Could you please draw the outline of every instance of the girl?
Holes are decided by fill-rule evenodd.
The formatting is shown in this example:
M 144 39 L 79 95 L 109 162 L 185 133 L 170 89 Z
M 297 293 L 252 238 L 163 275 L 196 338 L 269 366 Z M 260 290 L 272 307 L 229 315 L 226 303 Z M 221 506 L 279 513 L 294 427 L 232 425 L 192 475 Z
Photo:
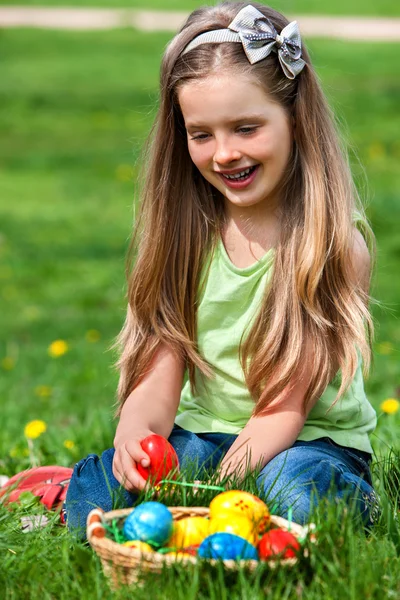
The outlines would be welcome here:
M 291 508 L 295 522 L 306 523 L 314 502 L 322 497 L 355 498 L 366 522 L 370 522 L 374 497 L 369 466 L 372 449 L 368 437 L 376 425 L 376 416 L 364 393 L 361 361 L 368 370 L 372 324 L 368 308 L 370 257 L 364 238 L 355 225 L 371 238 L 330 113 L 297 27 L 274 10 L 257 3 L 225 2 L 214 7 L 203 7 L 193 12 L 166 50 L 162 63 L 160 108 L 147 151 L 145 181 L 132 246 L 133 267 L 129 279 L 129 308 L 120 338 L 119 422 L 112 449 L 104 451 L 101 459 L 92 454 L 76 465 L 67 496 L 67 516 L 70 527 L 84 526 L 87 514 L 94 505 L 111 510 L 114 491 L 122 488 L 125 502 L 132 505 L 136 493 L 146 486 L 135 465 L 150 463 L 139 442 L 153 432 L 168 438 L 176 450 L 182 468 L 196 460 L 199 469 L 219 466 L 221 477 L 240 476 L 246 468 L 262 467 L 257 480 L 260 493 L 278 504 L 281 516 Z

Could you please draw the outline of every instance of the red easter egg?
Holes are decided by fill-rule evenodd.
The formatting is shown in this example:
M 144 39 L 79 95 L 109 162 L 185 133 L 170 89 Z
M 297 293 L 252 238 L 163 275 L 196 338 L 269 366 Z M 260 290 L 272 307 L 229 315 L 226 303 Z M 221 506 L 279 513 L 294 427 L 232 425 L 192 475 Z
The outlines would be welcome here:
M 183 552 L 191 555 L 192 556 L 197 556 L 198 552 L 198 547 L 199 549 L 200 544 L 194 544 L 196 545 L 192 545 L 182 548 L 182 550 Z
M 258 548 L 260 559 L 267 560 L 277 558 L 291 558 L 296 557 L 296 553 L 300 550 L 300 544 L 294 535 L 281 529 L 272 529 L 263 535 L 259 543 Z
M 179 461 L 176 453 L 172 445 L 164 437 L 157 434 L 153 434 L 141 440 L 141 448 L 148 454 L 150 461 L 149 467 L 144 467 L 138 462 L 137 469 L 141 476 L 145 479 L 151 478 L 153 484 L 157 484 L 163 479 L 170 476 L 170 472 L 179 468 Z

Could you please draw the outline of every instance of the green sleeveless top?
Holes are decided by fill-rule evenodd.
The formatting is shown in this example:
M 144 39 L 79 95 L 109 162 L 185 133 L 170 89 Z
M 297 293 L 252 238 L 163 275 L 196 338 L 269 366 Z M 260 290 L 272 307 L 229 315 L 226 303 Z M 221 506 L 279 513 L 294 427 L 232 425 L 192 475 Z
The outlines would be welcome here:
M 192 397 L 187 371 L 185 375 L 176 422 L 180 426 L 195 433 L 218 432 L 237 434 L 243 429 L 252 414 L 255 405 L 247 389 L 238 354 L 240 339 L 245 328 L 258 311 L 266 285 L 271 277 L 275 249 L 269 250 L 257 263 L 245 268 L 238 268 L 231 262 L 220 237 L 211 261 L 209 273 L 199 299 L 197 328 L 199 353 L 214 367 L 215 379 L 207 379 L 197 372 L 198 394 Z M 328 411 L 337 394 L 338 387 L 334 380 L 330 383 L 310 413 L 298 439 L 308 441 L 323 437 L 329 437 L 336 443 L 366 452 L 372 452 L 369 436 L 376 426 L 376 414 L 365 395 L 360 361 L 351 386 L 338 402 Z M 203 271 L 203 278 L 207 268 L 207 263 Z

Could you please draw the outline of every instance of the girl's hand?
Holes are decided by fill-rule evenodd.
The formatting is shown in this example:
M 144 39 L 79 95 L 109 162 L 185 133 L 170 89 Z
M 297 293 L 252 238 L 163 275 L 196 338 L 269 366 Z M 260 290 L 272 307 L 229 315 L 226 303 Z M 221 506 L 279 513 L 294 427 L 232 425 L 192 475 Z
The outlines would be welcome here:
M 137 470 L 136 465 L 140 462 L 143 467 L 148 467 L 150 463 L 149 456 L 143 450 L 141 446 L 140 441 L 154 432 L 149 431 L 147 432 L 141 432 L 140 436 L 133 434 L 127 439 L 123 440 L 119 439 L 114 440 L 115 451 L 112 468 L 113 473 L 115 477 L 122 486 L 130 492 L 137 493 L 145 488 L 147 481 L 141 476 Z

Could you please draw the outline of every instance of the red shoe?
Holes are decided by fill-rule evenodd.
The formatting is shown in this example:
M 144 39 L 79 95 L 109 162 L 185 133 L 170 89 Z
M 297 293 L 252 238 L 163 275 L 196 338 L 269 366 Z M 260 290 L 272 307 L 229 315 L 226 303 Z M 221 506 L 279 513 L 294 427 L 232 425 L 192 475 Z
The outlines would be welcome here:
M 40 498 L 40 502 L 44 504 L 49 510 L 60 508 L 65 500 L 69 482 L 72 475 L 73 469 L 59 466 L 42 466 L 23 471 L 15 475 L 6 482 L 4 486 L 0 488 L 0 496 L 6 504 L 12 502 L 18 502 L 20 494 L 28 491 Z

